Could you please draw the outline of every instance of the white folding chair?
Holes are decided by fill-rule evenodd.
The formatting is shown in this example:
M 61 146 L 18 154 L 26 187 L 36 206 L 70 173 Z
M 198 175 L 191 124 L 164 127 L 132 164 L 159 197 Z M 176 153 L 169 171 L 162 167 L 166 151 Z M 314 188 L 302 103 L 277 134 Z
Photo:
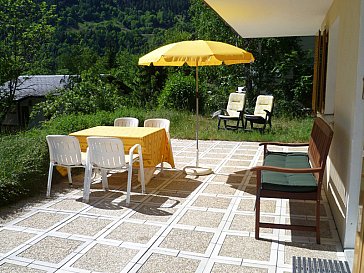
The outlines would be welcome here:
M 102 176 L 102 182 L 104 190 L 108 190 L 107 171 L 112 170 L 119 170 L 126 169 L 128 170 L 127 191 L 126 205 L 130 204 L 130 198 L 133 162 L 139 161 L 142 191 L 143 195 L 145 191 L 144 171 L 142 153 L 142 149 L 140 144 L 136 144 L 129 150 L 129 154 L 126 156 L 124 152 L 124 146 L 122 140 L 118 138 L 108 137 L 88 137 L 87 140 L 88 144 L 86 162 L 86 169 L 84 181 L 84 189 L 83 198 L 85 202 L 88 202 L 90 193 L 92 170 L 95 169 L 100 169 Z M 138 154 L 134 154 L 134 149 L 138 149 Z
M 250 123 L 251 129 L 253 129 L 253 124 L 259 124 L 264 125 L 260 128 L 259 128 L 263 133 L 265 129 L 267 124 L 271 127 L 271 121 L 273 113 L 274 97 L 271 95 L 259 95 L 257 98 L 255 107 L 254 112 L 253 114 L 246 114 L 244 115 L 245 121 L 245 126 L 243 127 L 247 128 L 247 124 L 248 120 Z
M 220 127 L 221 119 L 224 123 L 224 128 L 227 129 L 235 129 L 244 128 L 244 124 L 243 117 L 245 106 L 246 94 L 244 93 L 230 93 L 228 103 L 226 109 L 219 111 L 222 113 L 218 115 L 218 129 L 220 129 Z M 236 125 L 227 124 L 227 122 L 236 122 Z M 241 120 L 241 127 L 239 127 L 239 124 Z
M 169 143 L 170 143 L 170 136 L 169 132 L 170 126 L 170 122 L 168 119 L 156 118 L 154 119 L 148 119 L 144 121 L 144 127 L 151 127 L 164 128 L 166 132 Z M 161 172 L 163 172 L 163 160 L 161 163 Z
M 53 169 L 54 166 L 61 166 L 67 168 L 68 178 L 70 186 L 72 183 L 71 168 L 76 167 L 85 167 L 86 153 L 82 153 L 81 151 L 79 142 L 77 138 L 73 136 L 61 135 L 47 135 L 46 138 L 48 145 L 49 149 L 50 161 L 48 179 L 46 196 L 49 197 L 51 188 Z
M 137 118 L 129 117 L 124 117 L 120 118 L 116 118 L 114 121 L 114 126 L 129 127 L 138 127 L 139 123 L 139 120 Z

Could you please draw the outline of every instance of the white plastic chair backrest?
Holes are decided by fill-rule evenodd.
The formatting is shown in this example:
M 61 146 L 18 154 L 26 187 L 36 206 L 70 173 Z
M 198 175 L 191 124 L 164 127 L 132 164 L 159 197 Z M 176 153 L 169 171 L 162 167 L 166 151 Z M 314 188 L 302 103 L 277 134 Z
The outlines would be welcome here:
M 88 159 L 92 166 L 101 168 L 114 169 L 120 168 L 126 165 L 125 159 L 124 146 L 122 140 L 118 138 L 108 137 L 87 137 L 88 149 Z
M 148 119 L 144 121 L 144 127 L 150 127 L 165 128 L 166 132 L 169 133 L 170 125 L 170 121 L 167 119 Z
M 265 118 L 267 114 L 264 110 L 268 110 L 268 111 L 272 112 L 273 104 L 274 97 L 270 95 L 259 95 L 257 98 L 254 113 L 255 116 L 261 116 L 264 118 Z
M 229 96 L 229 100 L 228 102 L 227 109 L 226 109 L 229 115 L 230 116 L 235 117 L 239 117 L 240 113 L 237 111 L 240 111 L 244 109 L 245 103 L 245 93 L 231 93 Z
M 131 127 L 138 127 L 139 123 L 139 120 L 137 118 L 129 117 L 124 117 L 120 118 L 116 118 L 114 121 L 114 126 Z
M 71 166 L 78 165 L 82 165 L 81 151 L 79 142 L 77 138 L 73 136 L 61 135 L 47 135 L 46 138 L 48 144 L 50 157 L 50 161 L 60 165 Z

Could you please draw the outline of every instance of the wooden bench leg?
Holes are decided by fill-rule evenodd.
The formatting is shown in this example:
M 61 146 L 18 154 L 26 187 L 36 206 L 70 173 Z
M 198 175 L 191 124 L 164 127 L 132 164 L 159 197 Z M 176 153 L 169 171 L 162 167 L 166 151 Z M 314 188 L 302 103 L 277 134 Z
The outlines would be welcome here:
M 320 244 L 320 198 L 319 196 L 317 201 L 316 199 L 316 240 L 317 244 Z
M 260 218 L 260 197 L 258 193 L 257 192 L 255 207 L 256 214 L 255 219 L 255 238 L 258 239 L 259 239 L 259 232 L 260 226 L 259 228 Z

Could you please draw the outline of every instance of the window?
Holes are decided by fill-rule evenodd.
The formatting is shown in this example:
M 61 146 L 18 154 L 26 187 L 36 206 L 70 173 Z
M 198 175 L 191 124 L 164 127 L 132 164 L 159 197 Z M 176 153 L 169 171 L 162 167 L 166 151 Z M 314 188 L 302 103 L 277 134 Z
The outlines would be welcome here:
M 318 113 L 316 112 L 324 113 L 325 107 L 326 83 L 327 62 L 328 42 L 328 34 L 327 30 L 322 31 L 324 32 L 319 31 L 318 35 L 316 36 L 315 43 L 315 47 L 314 70 L 313 84 L 312 101 L 312 109 L 314 114 Z

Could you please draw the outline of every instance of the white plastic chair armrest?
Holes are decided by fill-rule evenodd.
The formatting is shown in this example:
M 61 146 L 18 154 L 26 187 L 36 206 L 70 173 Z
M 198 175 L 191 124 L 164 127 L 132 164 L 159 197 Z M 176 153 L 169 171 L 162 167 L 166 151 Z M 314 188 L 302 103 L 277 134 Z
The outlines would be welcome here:
M 145 184 L 144 169 L 142 153 L 142 148 L 140 144 L 135 144 L 129 151 L 129 157 L 130 159 L 129 166 L 132 167 L 134 150 L 137 148 L 138 148 L 138 157 L 140 173 L 142 189 L 142 194 L 144 194 L 145 190 Z
M 129 164 L 132 164 L 134 159 L 134 151 L 137 147 L 138 149 L 139 159 L 139 161 L 141 157 L 142 159 L 141 152 L 141 146 L 140 144 L 136 144 L 132 146 L 129 151 Z

